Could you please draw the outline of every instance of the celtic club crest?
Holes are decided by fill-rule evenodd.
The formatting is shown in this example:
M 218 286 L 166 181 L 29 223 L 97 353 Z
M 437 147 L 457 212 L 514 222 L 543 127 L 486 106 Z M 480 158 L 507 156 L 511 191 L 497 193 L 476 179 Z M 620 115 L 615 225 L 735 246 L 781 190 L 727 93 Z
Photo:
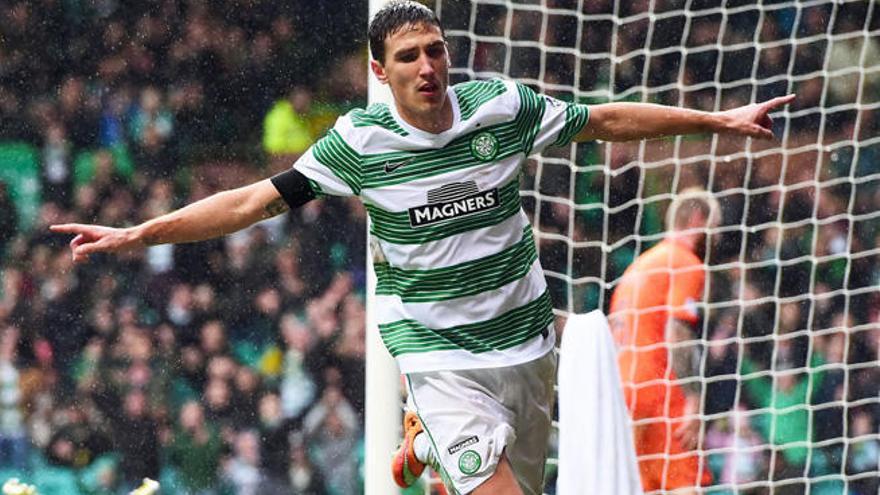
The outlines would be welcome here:
M 466 475 L 470 475 L 476 473 L 480 468 L 482 463 L 480 455 L 473 450 L 468 450 L 459 457 L 459 468 L 462 473 Z
M 473 137 L 470 144 L 472 156 L 481 161 L 491 161 L 497 156 L 500 146 L 497 138 L 490 132 L 481 132 Z

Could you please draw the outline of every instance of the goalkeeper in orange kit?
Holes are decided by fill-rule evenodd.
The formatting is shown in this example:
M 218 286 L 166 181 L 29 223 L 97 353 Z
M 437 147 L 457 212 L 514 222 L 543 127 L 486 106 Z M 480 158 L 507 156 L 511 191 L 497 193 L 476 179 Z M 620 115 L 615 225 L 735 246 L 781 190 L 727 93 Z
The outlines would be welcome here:
M 611 299 L 610 322 L 619 353 L 618 358 L 625 399 L 634 421 L 634 438 L 643 488 L 647 491 L 690 493 L 695 487 L 711 483 L 711 475 L 696 451 L 700 429 L 699 349 L 697 345 L 695 327 L 699 319 L 697 304 L 703 297 L 705 270 L 703 259 L 708 242 L 708 230 L 718 223 L 718 204 L 708 192 L 693 189 L 679 193 L 668 209 L 666 239 L 640 255 L 625 272 Z

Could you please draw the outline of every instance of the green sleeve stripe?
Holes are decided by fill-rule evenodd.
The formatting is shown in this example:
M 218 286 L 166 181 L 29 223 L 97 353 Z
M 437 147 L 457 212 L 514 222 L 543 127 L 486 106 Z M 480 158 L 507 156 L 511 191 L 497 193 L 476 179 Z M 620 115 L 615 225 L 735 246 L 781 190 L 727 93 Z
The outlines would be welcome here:
M 308 183 L 316 198 L 324 197 L 326 194 L 321 187 L 320 184 L 311 179 L 307 179 Z
M 466 120 L 473 116 L 480 107 L 494 98 L 504 93 L 508 90 L 501 80 L 495 79 L 487 81 L 474 81 L 455 86 L 454 90 L 459 102 L 460 115 L 462 120 Z
M 370 105 L 367 109 L 357 109 L 352 111 L 349 115 L 354 127 L 361 127 L 376 126 L 405 137 L 410 134 L 401 127 L 393 117 L 387 104 L 381 103 Z
M 424 270 L 411 270 L 394 267 L 386 263 L 376 264 L 375 269 L 378 281 L 376 291 L 377 295 L 398 295 L 404 303 L 440 301 L 473 295 L 498 288 L 525 277 L 529 272 L 537 257 L 532 231 L 530 225 L 523 230 L 523 235 L 520 241 L 498 253 L 479 259 L 447 267 Z
M 579 104 L 570 104 L 566 106 L 566 122 L 559 135 L 552 145 L 555 146 L 563 146 L 569 144 L 572 140 L 585 126 L 589 119 L 589 109 L 587 105 Z
M 335 129 L 331 129 L 328 134 L 319 140 L 313 147 L 313 154 L 320 163 L 329 169 L 341 180 L 346 183 L 355 195 L 360 194 L 360 181 L 361 157 L 349 146 Z
M 408 211 L 390 212 L 373 205 L 365 204 L 372 221 L 371 233 L 381 239 L 391 243 L 400 244 L 419 244 L 442 239 L 465 232 L 495 225 L 518 213 L 521 207 L 521 201 L 519 193 L 519 182 L 518 178 L 499 189 L 500 207 L 468 216 L 456 218 L 428 226 L 416 227 L 411 226 Z
M 526 156 L 531 155 L 535 139 L 540 129 L 541 123 L 545 109 L 546 101 L 529 88 L 517 82 L 517 86 L 521 102 L 521 106 L 516 119 L 518 123 L 519 136 L 521 137 L 522 149 Z
M 546 290 L 542 295 L 533 301 L 488 320 L 442 329 L 431 329 L 413 320 L 404 320 L 378 325 L 384 343 L 393 356 L 409 353 L 416 353 L 449 350 L 465 350 L 476 354 L 496 350 L 504 350 L 521 344 L 536 336 L 546 329 L 554 321 L 549 294 Z

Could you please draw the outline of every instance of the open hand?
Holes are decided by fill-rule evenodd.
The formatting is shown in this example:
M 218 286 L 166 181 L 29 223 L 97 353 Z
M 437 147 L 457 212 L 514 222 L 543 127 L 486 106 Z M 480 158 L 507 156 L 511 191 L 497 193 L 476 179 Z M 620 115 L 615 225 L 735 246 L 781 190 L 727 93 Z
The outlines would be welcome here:
M 699 417 L 682 418 L 681 422 L 677 423 L 673 432 L 674 437 L 679 443 L 683 449 L 692 450 L 696 448 L 698 443 L 700 432 L 701 422 Z
M 94 225 L 73 223 L 49 226 L 52 232 L 75 235 L 70 244 L 73 259 L 76 263 L 88 261 L 88 256 L 93 253 L 104 252 L 123 252 L 140 248 L 144 246 L 132 235 L 131 230 Z
M 796 95 L 790 94 L 786 96 L 777 97 L 760 103 L 755 103 L 721 112 L 726 121 L 726 131 L 759 139 L 774 139 L 772 128 L 773 123 L 769 114 L 776 109 L 789 103 L 794 100 Z
M 683 414 L 674 424 L 673 436 L 680 444 L 685 449 L 692 450 L 697 447 L 700 435 L 701 425 L 701 420 L 699 415 L 700 407 L 700 397 L 696 394 L 686 394 Z

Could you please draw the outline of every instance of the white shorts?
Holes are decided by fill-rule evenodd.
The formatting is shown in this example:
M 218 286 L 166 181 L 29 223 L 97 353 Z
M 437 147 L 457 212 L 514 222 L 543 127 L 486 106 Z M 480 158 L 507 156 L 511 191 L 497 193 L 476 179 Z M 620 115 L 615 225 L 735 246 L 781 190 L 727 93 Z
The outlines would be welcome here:
M 525 495 L 540 495 L 543 491 L 543 478 L 553 409 L 557 356 L 554 350 L 536 360 L 518 365 L 498 368 L 414 373 L 405 375 L 408 390 L 407 407 L 418 414 L 440 465 L 440 474 L 451 494 L 467 494 L 491 477 L 504 452 Z

